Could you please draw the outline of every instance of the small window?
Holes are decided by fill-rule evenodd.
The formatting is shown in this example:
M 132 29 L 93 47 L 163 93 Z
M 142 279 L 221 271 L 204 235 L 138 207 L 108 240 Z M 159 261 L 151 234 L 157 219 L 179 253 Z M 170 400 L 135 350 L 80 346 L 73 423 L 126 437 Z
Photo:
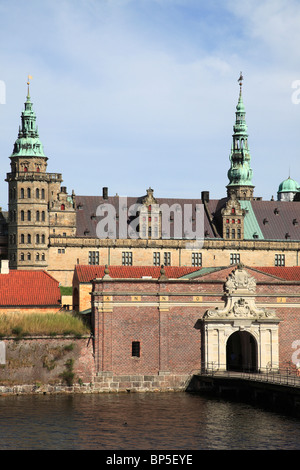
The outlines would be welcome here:
M 31 189 L 29 188 L 27 188 L 27 198 L 31 198 Z
M 230 256 L 230 263 L 231 265 L 240 263 L 240 254 L 238 253 L 231 253 Z
M 153 255 L 153 265 L 156 266 L 160 266 L 160 253 L 158 252 L 154 252 Z
M 99 252 L 97 251 L 89 251 L 89 260 L 88 258 L 89 265 L 99 265 Z
M 125 266 L 131 266 L 133 263 L 133 257 L 132 252 L 122 252 L 122 265 Z
M 164 265 L 166 266 L 170 266 L 171 264 L 171 253 L 169 252 L 165 252 L 164 255 Z
M 196 253 L 192 253 L 192 266 L 196 267 L 198 266 L 202 266 L 202 253 L 198 253 L 194 252 Z
M 132 357 L 140 357 L 140 342 L 138 341 L 133 341 L 132 344 Z
M 275 266 L 285 266 L 285 255 L 283 254 L 275 254 Z

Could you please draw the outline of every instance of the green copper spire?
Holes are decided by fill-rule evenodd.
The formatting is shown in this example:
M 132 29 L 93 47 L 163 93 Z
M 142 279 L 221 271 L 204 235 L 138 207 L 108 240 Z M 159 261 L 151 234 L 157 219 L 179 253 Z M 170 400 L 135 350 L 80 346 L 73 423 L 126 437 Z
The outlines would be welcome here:
M 243 77 L 241 72 L 238 82 L 239 82 L 240 88 L 238 103 L 236 107 L 236 119 L 233 128 L 233 140 L 230 157 L 231 166 L 228 172 L 229 183 L 227 186 L 229 196 L 233 192 L 241 199 L 247 199 L 251 198 L 253 194 L 252 175 L 253 173 L 250 164 L 251 158 L 248 143 L 248 130 L 245 118 L 246 114 L 242 96 L 242 87 Z
M 18 137 L 14 145 L 13 152 L 11 156 L 41 157 L 45 157 L 43 150 L 43 147 L 39 138 L 38 129 L 36 123 L 36 117 L 35 113 L 32 108 L 32 103 L 30 98 L 29 85 L 29 81 L 27 82 L 28 88 L 27 95 L 25 104 L 25 108 L 21 115 L 21 125 L 19 129 Z

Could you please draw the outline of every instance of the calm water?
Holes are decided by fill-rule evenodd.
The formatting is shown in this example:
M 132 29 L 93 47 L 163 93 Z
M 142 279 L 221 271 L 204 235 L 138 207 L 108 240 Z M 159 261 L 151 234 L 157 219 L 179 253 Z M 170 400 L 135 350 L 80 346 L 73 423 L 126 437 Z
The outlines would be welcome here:
M 260 409 L 255 409 L 249 405 L 208 398 L 198 395 L 182 393 L 146 393 L 140 394 L 91 395 L 59 396 L 0 397 L 0 450 L 142 450 L 229 450 L 233 449 L 248 450 L 300 450 L 300 420 Z

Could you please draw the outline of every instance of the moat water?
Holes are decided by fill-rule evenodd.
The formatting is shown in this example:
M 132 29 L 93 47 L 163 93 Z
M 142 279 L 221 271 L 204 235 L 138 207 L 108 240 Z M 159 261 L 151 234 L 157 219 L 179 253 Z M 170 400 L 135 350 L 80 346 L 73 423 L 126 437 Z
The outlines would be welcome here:
M 271 411 L 255 408 L 251 405 L 206 397 L 197 394 L 177 393 L 133 393 L 125 394 L 19 396 L 0 397 L 0 450 L 170 450 L 300 450 L 300 420 L 295 418 Z

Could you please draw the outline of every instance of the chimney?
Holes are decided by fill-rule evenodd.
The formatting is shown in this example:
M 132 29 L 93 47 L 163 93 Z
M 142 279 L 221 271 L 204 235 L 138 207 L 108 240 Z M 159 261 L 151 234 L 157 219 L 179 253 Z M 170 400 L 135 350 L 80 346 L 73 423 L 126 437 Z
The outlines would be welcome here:
M 0 271 L 1 274 L 9 274 L 9 261 L 7 260 L 1 260 L 1 264 Z
M 108 189 L 107 187 L 103 187 L 102 193 L 103 195 L 103 199 L 108 199 Z
M 208 203 L 209 201 L 209 191 L 202 191 L 201 196 L 202 201 L 203 203 L 206 202 Z

